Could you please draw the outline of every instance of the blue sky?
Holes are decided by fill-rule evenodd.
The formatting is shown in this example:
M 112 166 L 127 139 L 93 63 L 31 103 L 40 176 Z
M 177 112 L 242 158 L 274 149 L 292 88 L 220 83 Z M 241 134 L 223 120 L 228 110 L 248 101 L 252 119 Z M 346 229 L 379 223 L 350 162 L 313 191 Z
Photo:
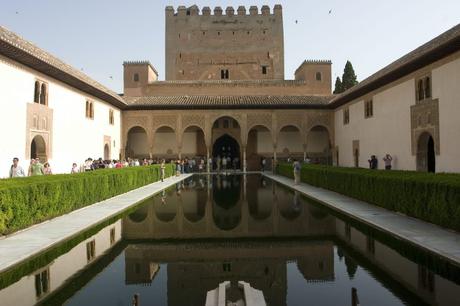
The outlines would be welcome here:
M 351 60 L 360 81 L 381 68 L 452 27 L 460 22 L 460 0 L 388 0 L 382 1 L 368 0 L 276 1 L 267 0 L 243 3 L 235 1 L 206 1 L 120 0 L 13 0 L 2 0 L 0 12 L 0 24 L 15 32 L 78 69 L 82 69 L 86 74 L 117 92 L 122 92 L 122 64 L 124 60 L 149 60 L 160 72 L 160 79 L 164 79 L 164 9 L 168 4 L 173 6 L 197 4 L 201 8 L 205 6 L 225 6 L 254 5 L 261 6 L 266 3 L 272 7 L 278 3 L 283 5 L 285 40 L 285 79 L 292 79 L 295 70 L 304 59 L 330 59 L 333 63 L 333 78 L 341 76 L 346 60 Z

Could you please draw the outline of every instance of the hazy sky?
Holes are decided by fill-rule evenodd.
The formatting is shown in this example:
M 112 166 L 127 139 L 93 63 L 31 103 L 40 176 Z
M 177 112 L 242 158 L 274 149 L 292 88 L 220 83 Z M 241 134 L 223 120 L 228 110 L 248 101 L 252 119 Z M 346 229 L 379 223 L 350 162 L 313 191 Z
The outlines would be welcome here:
M 367 0 L 276 1 L 268 0 L 258 2 L 220 1 L 108 0 L 1 0 L 0 24 L 15 32 L 78 69 L 82 68 L 86 74 L 117 92 L 122 92 L 122 64 L 124 60 L 149 60 L 160 72 L 160 79 L 164 79 L 164 9 L 168 4 L 173 6 L 197 4 L 201 8 L 205 6 L 225 6 L 254 5 L 261 6 L 267 3 L 271 8 L 278 3 L 283 5 L 285 40 L 285 79 L 292 79 L 295 70 L 304 59 L 330 59 L 333 63 L 333 78 L 341 75 L 347 58 L 352 62 L 360 81 L 388 64 L 460 22 L 460 0 L 387 0 L 383 1 Z

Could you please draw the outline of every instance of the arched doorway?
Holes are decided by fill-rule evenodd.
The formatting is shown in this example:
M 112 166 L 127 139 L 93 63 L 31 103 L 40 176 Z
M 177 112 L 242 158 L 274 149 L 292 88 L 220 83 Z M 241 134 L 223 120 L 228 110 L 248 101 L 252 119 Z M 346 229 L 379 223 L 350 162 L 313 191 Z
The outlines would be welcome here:
M 248 133 L 247 144 L 247 169 L 250 171 L 259 171 L 261 168 L 261 159 L 264 158 L 266 159 L 266 165 L 265 169 L 267 170 L 271 169 L 271 162 L 273 154 L 273 143 L 271 131 L 265 126 L 261 125 L 258 125 L 251 128 Z
M 212 150 L 212 156 L 214 160 L 214 169 L 218 168 L 216 162 L 219 157 L 222 159 L 224 157 L 230 157 L 231 161 L 229 165 L 227 161 L 227 168 L 235 166 L 239 169 L 242 163 L 240 144 L 241 136 L 241 131 L 239 123 L 235 119 L 226 116 L 218 119 L 213 123 L 212 134 L 212 141 L 213 145 Z
M 417 150 L 417 170 L 420 171 L 432 172 L 433 174 L 436 170 L 436 162 L 435 143 L 433 138 L 430 133 L 426 132 L 421 134 L 418 141 Z
M 139 126 L 136 126 L 131 128 L 128 132 L 127 138 L 126 153 L 126 157 L 132 158 L 136 158 L 141 159 L 149 156 L 148 139 L 145 129 Z M 105 147 L 104 149 L 104 156 L 105 154 Z
M 30 153 L 31 158 L 39 158 L 41 162 L 47 161 L 46 146 L 46 144 L 44 139 L 41 135 L 37 135 L 32 139 L 31 146 L 31 155 Z
M 106 143 L 104 146 L 104 160 L 109 160 L 111 159 L 110 154 L 110 149 L 109 144 Z
M 240 155 L 240 148 L 238 142 L 232 137 L 226 134 L 219 138 L 214 142 L 213 149 L 213 157 L 229 157 L 233 160 L 235 157 L 239 157 Z
M 307 135 L 307 144 L 306 153 L 310 160 L 315 163 L 325 164 L 332 165 L 331 144 L 330 137 L 328 129 L 326 127 L 318 125 L 311 128 Z
M 171 127 L 167 126 L 163 126 L 158 128 L 155 132 L 154 136 L 153 149 L 153 154 L 154 158 L 163 158 L 167 160 L 172 159 L 176 159 L 178 156 L 177 140 L 175 130 Z
M 301 160 L 303 159 L 303 143 L 301 134 L 300 129 L 296 126 L 292 125 L 288 125 L 281 128 L 279 132 L 278 139 L 277 149 L 278 155 L 278 160 L 286 160 L 290 158 Z

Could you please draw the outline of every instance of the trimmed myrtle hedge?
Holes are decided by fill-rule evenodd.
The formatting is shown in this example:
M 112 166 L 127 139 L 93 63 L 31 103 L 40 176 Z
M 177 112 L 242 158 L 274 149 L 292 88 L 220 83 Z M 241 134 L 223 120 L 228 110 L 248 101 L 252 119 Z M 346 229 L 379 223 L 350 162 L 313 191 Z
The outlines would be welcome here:
M 153 166 L 116 169 L 106 169 L 74 174 L 67 174 L 8 179 L 0 180 L 0 235 L 8 234 L 52 218 L 129 191 L 159 180 L 160 176 L 160 168 L 157 164 Z M 165 171 L 166 178 L 174 173 L 174 165 L 167 164 Z
M 445 227 L 460 231 L 460 174 L 437 174 L 409 171 L 385 171 L 354 168 L 347 168 L 316 165 L 303 165 L 301 171 L 301 181 L 311 185 L 327 189 L 376 205 Z M 292 178 L 293 174 L 292 164 L 279 164 L 277 168 L 278 174 Z

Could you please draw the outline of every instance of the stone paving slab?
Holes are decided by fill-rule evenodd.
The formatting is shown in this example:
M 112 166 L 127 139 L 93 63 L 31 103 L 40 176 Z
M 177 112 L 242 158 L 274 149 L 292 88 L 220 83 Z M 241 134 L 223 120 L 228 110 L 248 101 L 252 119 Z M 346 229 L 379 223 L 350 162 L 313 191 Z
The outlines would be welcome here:
M 383 208 L 339 194 L 335 192 L 302 183 L 298 185 L 294 185 L 292 179 L 281 176 L 268 173 L 262 173 L 267 177 L 275 181 L 288 186 L 321 203 L 326 206 L 339 212 L 401 239 L 423 249 L 427 250 L 440 256 L 457 265 L 460 265 L 460 234 L 458 233 L 424 221 L 397 213 Z
M 168 178 L 163 182 L 156 182 L 128 192 L 83 208 L 53 219 L 12 234 L 0 240 L 0 273 L 25 260 L 77 235 L 88 228 L 101 223 L 121 213 L 136 204 L 152 196 L 152 195 L 181 181 L 193 174 L 185 174 L 178 177 L 172 177 Z

